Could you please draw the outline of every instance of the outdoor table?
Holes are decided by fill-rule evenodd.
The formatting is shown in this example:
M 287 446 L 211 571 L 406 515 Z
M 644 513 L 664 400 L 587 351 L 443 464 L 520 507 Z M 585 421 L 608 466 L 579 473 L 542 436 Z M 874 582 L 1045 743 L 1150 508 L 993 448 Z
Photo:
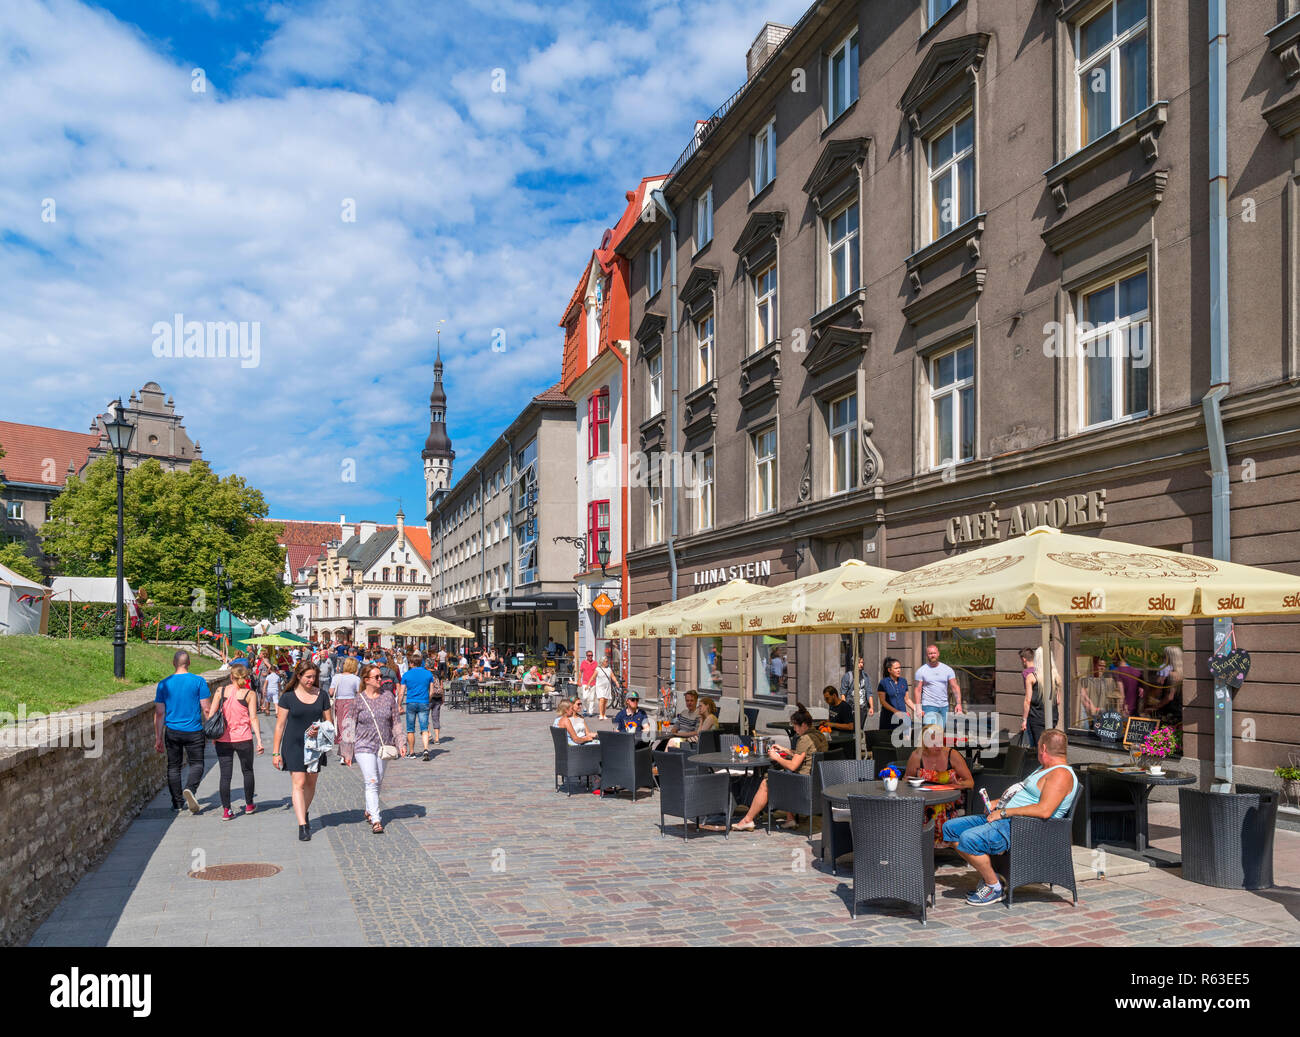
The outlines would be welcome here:
M 1167 773 L 1157 776 L 1145 771 L 1107 769 L 1127 786 L 1137 810 L 1136 843 L 1134 847 L 1123 847 L 1110 844 L 1099 844 L 1102 850 L 1133 859 L 1145 861 L 1157 867 L 1181 867 L 1182 859 L 1180 854 L 1152 848 L 1148 844 L 1148 802 L 1152 789 L 1158 786 L 1183 786 L 1197 783 L 1197 779 L 1191 776 Z
M 853 732 L 833 730 L 826 736 L 830 745 L 835 746 L 846 746 L 855 744 L 856 738 Z M 790 739 L 790 743 L 792 750 L 798 738 L 793 731 L 793 725 L 786 723 L 774 723 L 767 726 L 785 731 Z
M 847 806 L 848 796 L 861 796 L 871 799 L 889 799 L 910 798 L 923 800 L 926 805 L 936 805 L 961 800 L 964 790 L 956 788 L 941 790 L 914 789 L 904 781 L 900 780 L 897 790 L 891 793 L 886 790 L 882 781 L 875 780 L 834 785 L 825 788 L 822 793 L 823 799 L 837 806 Z
M 727 752 L 698 754 L 688 758 L 688 762 L 718 770 L 742 769 L 748 773 L 772 766 L 772 760 L 765 754 L 756 754 L 752 752 L 747 756 L 734 758 L 728 750 Z M 733 786 L 736 781 L 745 780 L 744 776 L 731 775 Z

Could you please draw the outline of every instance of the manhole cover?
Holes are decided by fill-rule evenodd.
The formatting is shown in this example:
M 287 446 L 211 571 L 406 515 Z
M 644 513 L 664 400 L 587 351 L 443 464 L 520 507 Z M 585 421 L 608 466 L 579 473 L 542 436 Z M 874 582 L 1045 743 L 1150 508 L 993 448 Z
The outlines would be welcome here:
M 236 881 L 270 877 L 276 875 L 282 870 L 280 866 L 267 863 L 237 863 L 211 866 L 205 869 L 188 872 L 189 877 L 208 881 Z

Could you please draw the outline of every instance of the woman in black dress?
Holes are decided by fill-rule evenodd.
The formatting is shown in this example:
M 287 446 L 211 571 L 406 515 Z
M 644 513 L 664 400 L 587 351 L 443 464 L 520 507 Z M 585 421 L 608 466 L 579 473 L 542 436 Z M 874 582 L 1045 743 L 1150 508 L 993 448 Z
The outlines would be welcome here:
M 307 661 L 299 664 L 286 689 L 279 698 L 272 764 L 278 769 L 287 770 L 292 775 L 292 802 L 299 825 L 299 840 L 310 841 L 309 809 L 313 799 L 319 772 L 307 772 L 304 757 L 304 739 L 310 732 L 313 736 L 320 721 L 334 723 L 328 693 L 319 686 L 319 667 L 314 663 Z

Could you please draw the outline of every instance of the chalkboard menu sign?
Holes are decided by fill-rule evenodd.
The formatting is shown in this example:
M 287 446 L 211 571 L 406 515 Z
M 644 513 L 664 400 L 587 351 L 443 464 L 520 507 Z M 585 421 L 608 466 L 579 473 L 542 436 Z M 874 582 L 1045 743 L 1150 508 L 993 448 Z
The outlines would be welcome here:
M 1159 726 L 1159 720 L 1155 718 L 1135 717 L 1129 717 L 1125 727 L 1123 743 L 1126 747 L 1133 747 L 1140 746 L 1147 736 Z
M 1118 712 L 1112 711 L 1105 711 L 1094 717 L 1094 731 L 1097 737 L 1105 741 L 1119 742 L 1121 733 L 1124 727 L 1124 716 Z

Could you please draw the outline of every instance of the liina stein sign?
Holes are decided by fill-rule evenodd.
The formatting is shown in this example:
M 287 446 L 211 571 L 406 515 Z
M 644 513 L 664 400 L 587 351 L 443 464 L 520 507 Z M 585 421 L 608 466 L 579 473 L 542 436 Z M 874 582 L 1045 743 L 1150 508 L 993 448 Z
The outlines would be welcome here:
M 983 512 L 954 517 L 948 521 L 945 532 L 946 543 L 950 546 L 967 545 L 1002 540 L 1004 531 L 1008 538 L 1025 534 L 1036 526 L 1045 525 L 1062 530 L 1077 527 L 1103 525 L 1107 522 L 1105 488 L 1090 492 L 1024 504 L 1011 509 L 1005 514 L 994 506 Z

